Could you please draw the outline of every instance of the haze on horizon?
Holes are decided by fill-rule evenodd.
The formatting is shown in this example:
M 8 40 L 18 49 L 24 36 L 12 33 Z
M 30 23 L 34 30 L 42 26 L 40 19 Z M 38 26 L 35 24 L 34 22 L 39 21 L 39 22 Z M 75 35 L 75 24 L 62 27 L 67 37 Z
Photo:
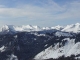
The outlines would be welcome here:
M 62 25 L 66 25 L 71 24 L 80 23 L 80 0 L 0 0 L 0 26 L 8 24 L 6 25 L 28 25 L 28 24 L 32 25 L 45 26 L 49 26 Z

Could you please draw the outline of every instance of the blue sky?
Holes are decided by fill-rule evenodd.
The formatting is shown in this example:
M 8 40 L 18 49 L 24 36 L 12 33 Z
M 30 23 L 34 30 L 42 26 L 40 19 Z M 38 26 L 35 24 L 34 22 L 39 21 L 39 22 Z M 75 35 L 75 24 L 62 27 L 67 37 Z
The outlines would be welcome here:
M 61 25 L 74 24 L 78 22 L 79 24 L 80 22 L 80 0 L 0 0 L 0 26 L 7 24 L 8 25 L 26 25 L 30 24 L 31 25 L 46 26 L 50 26 Z

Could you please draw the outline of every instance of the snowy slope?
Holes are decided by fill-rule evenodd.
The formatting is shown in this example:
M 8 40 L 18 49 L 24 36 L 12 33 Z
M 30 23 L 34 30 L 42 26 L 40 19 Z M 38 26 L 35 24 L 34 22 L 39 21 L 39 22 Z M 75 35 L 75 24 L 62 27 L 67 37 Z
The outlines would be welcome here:
M 76 33 L 80 32 L 80 23 L 76 23 L 76 24 L 67 25 L 64 29 L 61 30 L 67 32 L 72 32 Z
M 59 48 L 59 44 L 60 44 L 62 43 L 58 43 L 53 47 L 51 46 L 38 54 L 39 55 L 36 55 L 34 59 L 45 59 L 54 58 L 58 58 L 63 55 L 65 56 L 65 57 L 73 55 L 72 54 L 76 55 L 80 54 L 80 42 L 76 43 L 75 44 L 75 39 L 74 39 L 67 38 L 63 39 L 63 41 L 67 40 L 67 44 L 66 42 L 65 45 Z
M 6 50 L 6 48 L 7 47 L 3 46 L 1 47 L 0 48 L 0 52 L 2 52 Z
M 64 36 L 73 36 L 69 33 L 59 31 L 58 30 L 55 34 L 55 36 L 59 36 L 57 37 Z

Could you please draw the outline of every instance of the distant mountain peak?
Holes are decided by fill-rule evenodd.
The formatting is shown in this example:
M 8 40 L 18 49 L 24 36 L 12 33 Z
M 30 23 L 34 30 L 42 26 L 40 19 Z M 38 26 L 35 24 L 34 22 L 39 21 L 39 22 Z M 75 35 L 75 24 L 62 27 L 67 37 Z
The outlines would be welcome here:
M 76 23 L 75 25 L 80 25 L 80 23 Z
M 51 29 L 61 30 L 65 27 L 58 25 L 54 27 L 51 27 Z
M 72 32 L 76 33 L 80 32 L 80 23 L 76 23 L 76 24 L 67 25 L 62 31 L 68 32 Z

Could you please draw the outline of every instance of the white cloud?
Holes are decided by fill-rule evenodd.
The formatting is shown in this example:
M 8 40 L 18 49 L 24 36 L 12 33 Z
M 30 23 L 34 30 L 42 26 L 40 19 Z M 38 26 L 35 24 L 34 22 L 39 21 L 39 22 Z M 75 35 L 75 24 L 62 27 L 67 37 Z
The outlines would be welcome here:
M 56 19 L 62 19 L 71 18 L 75 19 L 73 18 L 80 18 L 80 2 L 73 2 L 71 3 L 66 5 L 65 10 L 66 8 L 65 12 L 64 12 L 60 14 L 54 16 L 59 18 Z
M 67 19 L 70 18 L 79 18 L 80 14 L 80 2 L 74 2 L 68 3 L 64 5 L 60 6 L 60 5 L 51 0 L 49 0 L 45 3 L 46 2 L 41 2 L 39 3 L 43 5 L 41 6 L 34 5 L 28 4 L 24 5 L 20 6 L 22 5 L 16 6 L 15 8 L 11 8 L 3 7 L 1 4 L 0 7 L 1 5 L 0 10 L 0 17 L 4 17 L 2 18 L 6 17 L 15 18 L 23 17 L 27 17 L 28 20 L 32 20 L 30 19 L 37 20 L 37 19 L 41 20 L 39 19 L 44 20 L 59 20 L 64 19 L 64 21 L 67 17 Z

